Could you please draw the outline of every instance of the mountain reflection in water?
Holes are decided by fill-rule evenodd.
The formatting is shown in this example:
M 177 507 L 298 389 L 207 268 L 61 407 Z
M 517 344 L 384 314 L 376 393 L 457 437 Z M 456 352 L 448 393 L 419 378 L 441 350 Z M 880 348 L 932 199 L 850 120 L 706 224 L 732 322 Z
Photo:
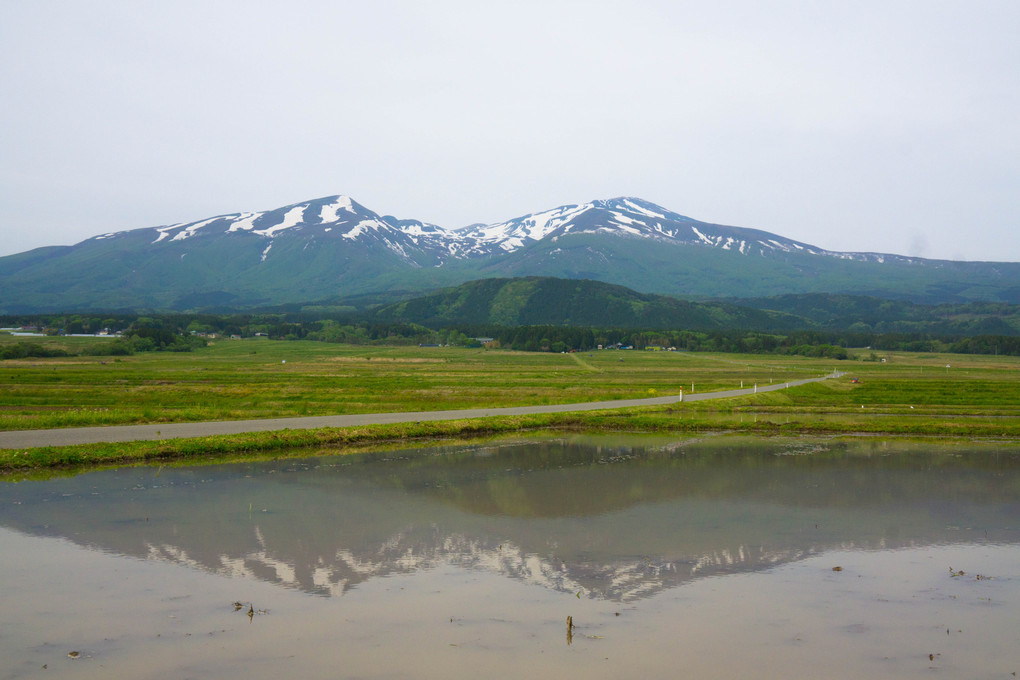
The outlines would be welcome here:
M 699 577 L 765 569 L 833 549 L 880 549 L 954 543 L 1016 543 L 1020 537 L 1020 450 L 1015 448 L 941 449 L 931 446 L 718 438 L 705 441 L 576 437 L 564 439 L 437 448 L 378 454 L 168 469 L 136 468 L 88 473 L 71 478 L 0 485 L 0 525 L 31 535 L 62 537 L 95 550 L 181 564 L 205 571 L 254 578 L 326 596 L 337 596 L 372 578 L 449 564 L 490 571 L 584 597 L 625 601 L 645 597 Z

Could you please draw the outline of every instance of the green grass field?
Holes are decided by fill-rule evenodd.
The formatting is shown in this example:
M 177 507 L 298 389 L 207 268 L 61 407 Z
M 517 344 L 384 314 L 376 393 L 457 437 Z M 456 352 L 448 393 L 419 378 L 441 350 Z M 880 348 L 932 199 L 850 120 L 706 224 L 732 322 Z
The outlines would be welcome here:
M 837 369 L 848 374 L 842 378 L 754 396 L 679 404 L 665 407 L 442 423 L 251 435 L 165 442 L 67 447 L 46 452 L 0 452 L 0 469 L 91 462 L 98 460 L 153 459 L 281 450 L 292 447 L 334 447 L 366 442 L 493 434 L 545 428 L 582 430 L 683 432 L 738 431 L 765 433 L 861 434 L 1020 441 L 1020 359 L 1011 357 L 896 353 L 881 353 L 886 361 L 841 361 L 782 356 L 621 351 L 556 354 L 456 348 L 366 347 L 309 342 L 253 340 L 223 341 L 190 353 L 147 353 L 124 357 L 75 357 L 0 361 L 0 430 L 448 409 L 580 402 L 676 394 L 679 388 L 700 393 L 819 376 Z M 68 348 L 103 341 L 88 338 L 36 339 Z
M 188 353 L 153 352 L 118 358 L 90 357 L 10 360 L 0 363 L 0 430 L 79 426 L 430 410 L 565 403 L 674 394 L 681 388 L 709 391 L 808 377 L 831 371 L 836 363 L 794 358 L 716 356 L 642 351 L 607 351 L 571 354 L 533 353 L 462 348 L 356 347 L 313 342 L 254 339 L 238 341 L 221 340 L 209 347 Z M 85 338 L 70 338 L 78 343 L 101 341 Z M 69 342 L 45 339 L 55 345 Z

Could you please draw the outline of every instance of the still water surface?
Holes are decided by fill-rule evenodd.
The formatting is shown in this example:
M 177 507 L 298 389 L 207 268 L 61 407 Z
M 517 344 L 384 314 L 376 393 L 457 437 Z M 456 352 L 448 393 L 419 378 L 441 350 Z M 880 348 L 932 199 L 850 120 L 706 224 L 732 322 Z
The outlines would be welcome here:
M 366 455 L 182 468 L 126 468 L 51 480 L 0 484 L 0 678 L 216 678 L 347 677 L 351 678 L 668 677 L 927 677 L 1010 678 L 1020 670 L 1020 449 L 734 438 L 695 440 L 578 437 L 479 444 Z

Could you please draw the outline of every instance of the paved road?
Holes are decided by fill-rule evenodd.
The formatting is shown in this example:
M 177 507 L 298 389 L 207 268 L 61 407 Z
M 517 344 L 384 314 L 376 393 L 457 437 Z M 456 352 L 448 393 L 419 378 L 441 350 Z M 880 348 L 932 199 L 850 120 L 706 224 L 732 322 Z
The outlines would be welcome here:
M 842 372 L 824 376 L 744 389 L 652 398 L 552 405 L 435 411 L 323 416 L 252 420 L 51 429 L 0 432 L 0 449 L 26 448 L 108 442 L 148 441 L 294 429 L 306 429 L 475 418 L 571 412 L 659 405 L 738 396 L 770 391 L 841 376 Z

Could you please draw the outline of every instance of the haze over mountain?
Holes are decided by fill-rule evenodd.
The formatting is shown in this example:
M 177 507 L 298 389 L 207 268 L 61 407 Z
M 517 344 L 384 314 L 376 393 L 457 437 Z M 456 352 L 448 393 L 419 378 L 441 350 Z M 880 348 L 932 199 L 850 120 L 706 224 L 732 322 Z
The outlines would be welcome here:
M 73 246 L 49 247 L 0 258 L 0 313 L 121 308 L 191 309 L 228 306 L 237 308 L 369 294 L 405 295 L 483 278 L 537 276 L 600 280 L 645 292 L 684 296 L 757 297 L 791 293 L 861 294 L 931 303 L 978 300 L 1020 302 L 1020 264 L 928 260 L 887 254 L 833 252 L 764 231 L 698 221 L 637 198 L 625 197 L 559 207 L 494 224 L 449 229 L 417 220 L 385 216 L 339 194 L 261 212 L 231 213 L 192 222 L 99 235 Z

